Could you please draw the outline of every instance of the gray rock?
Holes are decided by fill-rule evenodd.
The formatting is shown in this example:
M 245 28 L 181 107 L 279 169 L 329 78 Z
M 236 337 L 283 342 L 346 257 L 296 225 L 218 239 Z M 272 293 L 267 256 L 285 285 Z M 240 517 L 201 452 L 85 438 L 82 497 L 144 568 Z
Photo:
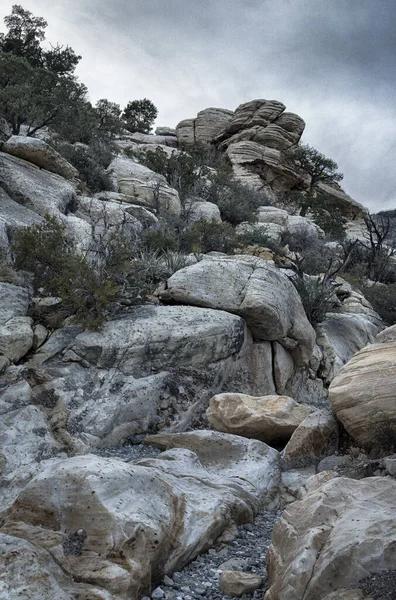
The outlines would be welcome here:
M 299 296 L 293 284 L 277 269 L 269 266 L 266 261 L 252 257 L 240 256 L 236 258 L 212 259 L 209 263 L 203 261 L 180 270 L 167 281 L 167 289 L 160 296 L 165 300 L 169 299 L 182 303 L 219 309 L 238 314 L 245 319 L 256 340 L 276 340 L 291 352 L 297 364 L 305 364 L 309 361 L 315 341 L 315 334 L 307 319 Z
M 2 150 L 7 153 L 25 160 L 36 165 L 41 168 L 60 175 L 66 179 L 73 179 L 78 177 L 78 171 L 59 154 L 56 150 L 40 139 L 22 136 L 11 136 L 3 146 Z
M 35 166 L 28 162 L 0 151 L 0 185 L 11 199 L 41 216 L 48 214 L 56 217 L 62 221 L 62 215 L 76 204 L 76 194 L 74 185 L 60 176 Z

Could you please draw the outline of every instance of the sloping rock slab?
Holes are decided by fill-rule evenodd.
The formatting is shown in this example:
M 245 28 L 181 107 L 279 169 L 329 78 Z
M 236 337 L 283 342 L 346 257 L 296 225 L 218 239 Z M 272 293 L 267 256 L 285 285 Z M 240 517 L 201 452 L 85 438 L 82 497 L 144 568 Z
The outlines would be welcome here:
M 66 179 L 73 179 L 79 176 L 78 171 L 53 148 L 44 141 L 36 138 L 21 136 L 12 136 L 2 147 L 3 151 L 9 154 L 25 160 L 51 172 L 58 174 Z
M 252 520 L 259 508 L 272 495 L 276 495 L 279 479 L 278 454 L 260 442 L 245 441 L 234 436 L 229 439 L 223 435 L 224 447 L 210 463 L 200 460 L 200 454 L 183 448 L 170 450 L 160 455 L 158 459 L 145 459 L 134 465 L 118 460 L 89 455 L 68 459 L 48 468 L 31 481 L 6 514 L 2 532 L 24 538 L 48 550 L 67 575 L 84 585 L 91 584 L 108 593 L 107 599 L 114 600 L 126 597 L 137 600 L 161 579 L 163 575 L 180 568 L 199 553 L 208 549 L 225 529 L 233 524 Z M 226 452 L 231 448 L 239 450 L 239 461 L 234 461 Z M 243 477 L 239 476 L 243 464 Z

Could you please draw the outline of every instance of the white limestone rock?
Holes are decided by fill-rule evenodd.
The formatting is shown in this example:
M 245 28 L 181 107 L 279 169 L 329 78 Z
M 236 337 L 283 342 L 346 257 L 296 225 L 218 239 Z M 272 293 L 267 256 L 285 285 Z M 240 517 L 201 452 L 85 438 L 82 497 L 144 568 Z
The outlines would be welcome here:
M 118 191 L 132 198 L 134 203 L 165 212 L 180 215 L 181 207 L 179 196 L 176 190 L 170 187 L 163 176 L 156 173 L 144 166 L 126 157 L 118 156 L 111 163 L 108 170 Z
M 219 309 L 238 314 L 245 319 L 255 339 L 262 341 L 277 341 L 290 351 L 298 364 L 305 364 L 309 361 L 315 341 L 315 334 L 307 319 L 299 296 L 294 286 L 285 275 L 265 261 L 254 257 L 240 256 L 236 257 L 219 258 L 211 261 L 210 265 L 203 261 L 180 270 L 168 279 L 166 290 L 160 294 L 164 300 L 172 300 L 180 303 Z
M 43 217 L 48 214 L 61 220 L 63 215 L 76 203 L 76 193 L 74 185 L 60 176 L 40 168 L 26 161 L 0 151 L 0 185 L 12 200 Z
M 48 467 L 28 484 L 5 515 L 2 532 L 21 537 L 46 549 L 56 560 L 68 577 L 79 582 L 83 592 L 90 584 L 107 593 L 111 599 L 127 597 L 137 600 L 159 582 L 163 575 L 179 569 L 190 560 L 213 545 L 222 532 L 233 524 L 252 520 L 261 505 L 271 505 L 277 494 L 279 482 L 279 468 L 277 452 L 258 442 L 248 442 L 236 437 L 217 434 L 217 452 L 207 453 L 201 441 L 202 454 L 183 448 L 169 450 L 155 459 L 145 459 L 134 465 L 119 460 L 90 455 L 68 459 Z M 239 476 L 243 464 L 243 477 Z
M 1 149 L 11 155 L 18 157 L 36 165 L 41 168 L 51 172 L 56 173 L 66 179 L 72 179 L 77 178 L 79 174 L 77 170 L 53 148 L 44 141 L 33 137 L 17 136 L 14 135 L 8 139 Z

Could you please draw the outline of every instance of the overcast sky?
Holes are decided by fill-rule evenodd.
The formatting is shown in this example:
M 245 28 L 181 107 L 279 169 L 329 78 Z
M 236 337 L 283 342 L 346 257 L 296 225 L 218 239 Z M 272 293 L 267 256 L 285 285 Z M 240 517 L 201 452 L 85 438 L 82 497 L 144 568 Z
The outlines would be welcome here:
M 335 160 L 345 176 L 343 186 L 348 193 L 374 211 L 386 208 L 396 208 L 396 34 L 396 0 L 20 0 L 22 6 L 48 21 L 47 40 L 71 45 L 83 58 L 77 70 L 78 75 L 88 87 L 92 102 L 105 97 L 124 106 L 129 100 L 149 97 L 159 109 L 158 125 L 174 126 L 182 119 L 195 116 L 198 111 L 211 106 L 235 109 L 240 103 L 257 98 L 277 99 L 283 102 L 289 111 L 299 114 L 307 123 L 304 140 Z M 13 0 L 1 0 L 0 19 L 11 12 Z

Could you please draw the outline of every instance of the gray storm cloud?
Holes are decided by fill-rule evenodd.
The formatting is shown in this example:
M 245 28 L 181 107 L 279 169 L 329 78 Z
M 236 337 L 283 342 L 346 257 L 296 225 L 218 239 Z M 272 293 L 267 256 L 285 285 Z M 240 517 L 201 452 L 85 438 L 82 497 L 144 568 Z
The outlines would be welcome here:
M 396 39 L 394 32 L 396 21 L 396 4 L 390 0 L 237 0 L 65 0 L 21 0 L 22 6 L 49 21 L 47 36 L 49 41 L 67 43 L 84 56 L 77 73 L 88 87 L 93 102 L 104 96 L 123 105 L 133 98 L 150 97 L 160 109 L 159 124 L 172 125 L 208 106 L 220 106 L 234 109 L 240 103 L 257 97 L 279 99 L 287 105 L 287 109 L 301 115 L 307 122 L 304 140 L 336 160 L 345 176 L 344 185 L 347 192 L 374 211 L 396 206 L 396 174 L 393 168 L 396 143 L 396 109 L 394 99 L 396 80 Z M 1 0 L 0 19 L 10 13 L 13 1 Z

